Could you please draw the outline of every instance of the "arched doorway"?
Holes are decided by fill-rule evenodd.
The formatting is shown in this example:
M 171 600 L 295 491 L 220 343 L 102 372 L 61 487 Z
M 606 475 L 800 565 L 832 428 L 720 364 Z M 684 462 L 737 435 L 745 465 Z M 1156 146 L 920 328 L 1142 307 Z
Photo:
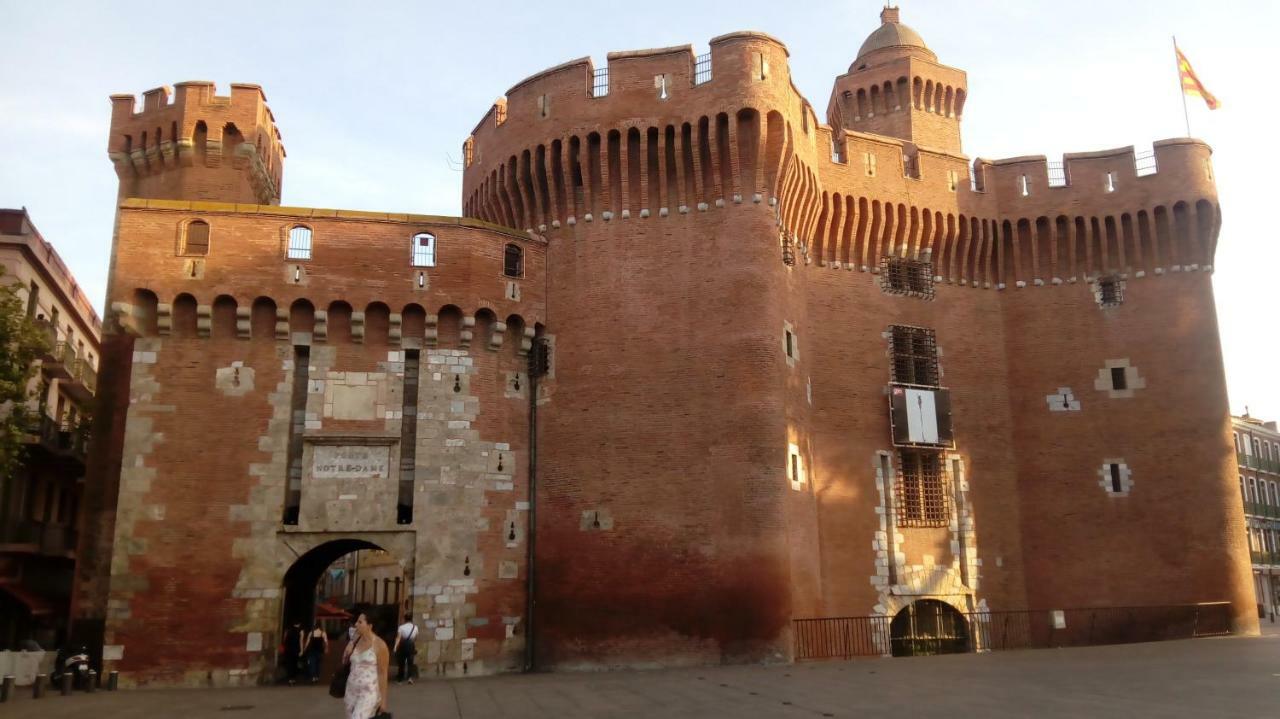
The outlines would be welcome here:
M 321 543 L 298 557 L 284 575 L 280 632 L 282 655 L 279 662 L 281 678 L 295 679 L 301 676 L 300 660 L 289 650 L 299 646 L 286 640 L 294 635 L 290 631 L 296 622 L 304 634 L 319 624 L 329 638 L 329 656 L 322 664 L 322 678 L 326 677 L 336 664 L 334 657 L 339 654 L 347 639 L 346 630 L 352 617 L 363 612 L 368 616 L 376 631 L 389 642 L 409 599 L 409 583 L 399 559 L 371 541 L 354 538 L 340 538 Z
M 910 604 L 895 615 L 890 625 L 891 652 L 893 656 L 914 656 L 959 653 L 967 653 L 969 646 L 969 632 L 965 618 L 957 609 L 944 602 L 931 599 L 922 599 Z

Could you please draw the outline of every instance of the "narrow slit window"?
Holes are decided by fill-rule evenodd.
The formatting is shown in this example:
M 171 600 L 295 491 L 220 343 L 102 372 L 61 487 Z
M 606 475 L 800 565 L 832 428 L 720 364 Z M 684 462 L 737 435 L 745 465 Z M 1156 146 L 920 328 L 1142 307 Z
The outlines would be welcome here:
M 310 228 L 303 226 L 294 226 L 289 232 L 287 258 L 292 259 L 307 260 L 311 259 L 312 245 L 312 232 Z
M 504 257 L 504 275 L 508 277 L 518 278 L 523 276 L 523 252 L 521 248 L 514 244 L 509 244 L 505 246 Z
M 864 170 L 867 177 L 874 177 L 876 174 L 876 156 L 869 152 L 863 152 L 864 164 Z
M 789 330 L 785 330 L 785 345 L 786 357 L 794 359 L 795 355 L 794 348 L 794 334 Z
M 420 233 L 413 236 L 412 241 L 412 264 L 416 267 L 433 267 L 436 263 L 436 237 L 429 233 Z
M 1115 176 L 1114 172 L 1108 171 L 1105 176 L 1104 188 L 1106 192 L 1110 193 L 1115 191 L 1116 187 Z
M 182 254 L 194 256 L 207 256 L 209 249 L 210 226 L 202 220 L 193 220 L 186 225 L 184 235 L 183 250 Z
M 1120 465 L 1113 463 L 1108 465 L 1109 469 L 1109 474 L 1111 485 L 1112 492 L 1119 493 L 1123 491 L 1123 489 L 1120 469 Z
M 1029 186 L 1029 182 L 1026 175 L 1021 175 L 1019 178 L 1019 189 L 1021 196 L 1026 197 L 1030 195 Z

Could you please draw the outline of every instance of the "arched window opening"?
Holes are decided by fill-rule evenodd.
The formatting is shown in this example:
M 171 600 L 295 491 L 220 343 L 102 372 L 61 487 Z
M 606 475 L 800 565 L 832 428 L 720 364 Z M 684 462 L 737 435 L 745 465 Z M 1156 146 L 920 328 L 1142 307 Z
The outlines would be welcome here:
M 206 256 L 209 250 L 210 232 L 210 227 L 208 223 L 202 220 L 191 220 L 184 228 L 181 254 L 191 256 Z
M 310 260 L 312 255 L 312 231 L 309 227 L 298 225 L 290 229 L 288 240 L 287 259 Z
M 434 267 L 436 263 L 436 237 L 429 233 L 420 233 L 413 236 L 412 241 L 412 265 L 416 267 Z
M 523 252 L 521 248 L 514 244 L 509 244 L 505 246 L 504 257 L 504 275 L 517 278 L 523 276 Z

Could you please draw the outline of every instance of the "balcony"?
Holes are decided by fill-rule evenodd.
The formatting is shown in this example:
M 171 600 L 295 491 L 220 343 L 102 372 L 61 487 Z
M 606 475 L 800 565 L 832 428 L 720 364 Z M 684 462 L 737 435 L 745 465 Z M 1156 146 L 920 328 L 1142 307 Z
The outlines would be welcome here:
M 78 539 L 78 533 L 74 526 L 52 522 L 39 522 L 31 520 L 12 521 L 6 520 L 0 530 L 0 551 L 16 553 L 40 554 L 59 557 L 73 557 L 76 551 Z
M 41 369 L 49 379 L 68 380 L 71 376 L 71 369 L 78 360 L 74 346 L 67 342 L 61 341 L 59 342 L 51 342 L 41 357 Z
M 1239 467 L 1247 468 L 1276 474 L 1280 474 L 1280 460 L 1268 459 L 1254 455 L 1237 452 L 1237 463 Z
M 1261 552 L 1251 551 L 1251 560 L 1253 565 L 1280 565 L 1280 552 Z
M 67 377 L 63 380 L 62 385 L 72 397 L 76 401 L 82 404 L 88 404 L 96 393 L 97 379 L 96 371 L 86 359 L 77 359 L 67 366 Z
M 82 469 L 87 455 L 90 436 L 88 423 L 61 422 L 43 413 L 39 418 L 31 423 L 28 428 L 28 444 L 38 447 L 55 458 L 69 460 L 78 463 Z
M 1246 515 L 1261 518 L 1280 519 L 1280 506 L 1275 506 L 1257 502 L 1244 502 L 1244 511 Z
M 28 520 L 13 520 L 6 517 L 0 524 L 0 551 L 13 552 L 38 552 L 42 533 L 40 523 Z

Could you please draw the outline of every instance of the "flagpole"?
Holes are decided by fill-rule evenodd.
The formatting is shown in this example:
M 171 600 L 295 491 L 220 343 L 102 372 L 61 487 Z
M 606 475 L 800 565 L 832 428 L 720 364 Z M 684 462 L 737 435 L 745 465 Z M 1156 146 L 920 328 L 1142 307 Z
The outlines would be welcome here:
M 1191 137 L 1189 121 L 1189 115 L 1186 98 L 1186 93 L 1183 84 L 1181 61 L 1178 54 L 1178 49 L 1176 43 L 1176 36 L 1172 36 L 1175 53 L 1175 65 L 1178 69 L 1178 84 L 1184 112 L 1184 119 L 1186 131 L 1186 137 Z

